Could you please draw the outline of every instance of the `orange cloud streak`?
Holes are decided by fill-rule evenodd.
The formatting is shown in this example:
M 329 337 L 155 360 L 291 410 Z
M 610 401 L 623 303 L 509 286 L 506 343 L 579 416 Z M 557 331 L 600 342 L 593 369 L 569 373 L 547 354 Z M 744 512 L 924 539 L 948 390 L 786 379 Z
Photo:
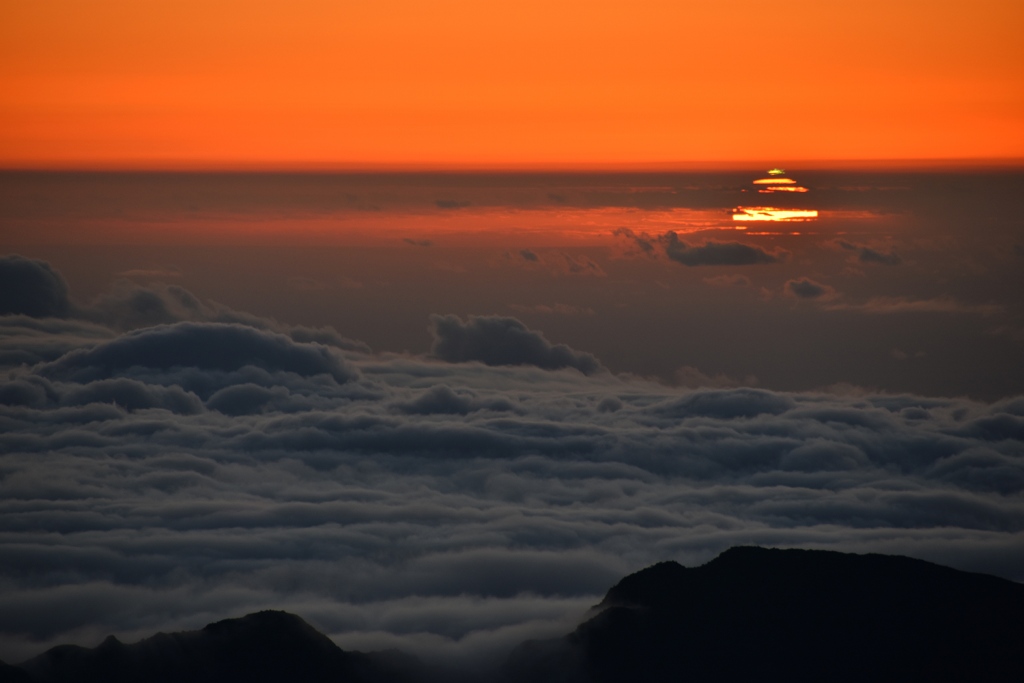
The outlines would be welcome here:
M 855 4 L 789 0 L 783 13 L 776 5 L 750 0 L 682 4 L 675 0 L 583 1 L 382 0 L 259 2 L 248 0 L 180 0 L 167 4 L 130 0 L 6 0 L 0 30 L 0 166 L 176 166 L 513 165 L 868 158 L 1024 158 L 1024 42 L 1019 40 L 1024 4 L 1002 0 L 953 1 L 865 0 Z M 780 57 L 792 67 L 779 72 Z

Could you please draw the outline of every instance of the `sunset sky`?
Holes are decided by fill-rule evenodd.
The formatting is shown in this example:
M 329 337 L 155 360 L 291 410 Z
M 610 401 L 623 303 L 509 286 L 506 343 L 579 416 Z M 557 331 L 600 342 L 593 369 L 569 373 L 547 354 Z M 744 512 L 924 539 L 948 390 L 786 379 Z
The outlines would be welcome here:
M 865 159 L 1020 159 L 1024 152 L 1024 4 L 1013 0 L 869 0 L 853 3 L 812 0 L 689 2 L 674 0 L 607 1 L 345 0 L 179 0 L 162 4 L 126 0 L 3 0 L 0 27 L 0 167 L 183 167 L 524 166 Z
M 0 0 L 0 660 L 16 664 L 62 642 L 92 647 L 113 633 L 125 643 L 270 608 L 295 612 L 347 650 L 400 649 L 430 661 L 494 667 L 521 641 L 569 633 L 620 577 L 666 559 L 695 567 L 736 544 L 899 554 L 1024 582 L 1024 0 L 701 0 Z

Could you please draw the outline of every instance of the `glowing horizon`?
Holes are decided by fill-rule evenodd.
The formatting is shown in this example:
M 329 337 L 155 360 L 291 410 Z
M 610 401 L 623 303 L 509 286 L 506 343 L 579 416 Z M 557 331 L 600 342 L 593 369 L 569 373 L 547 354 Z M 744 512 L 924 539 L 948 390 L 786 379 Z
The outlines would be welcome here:
M 456 0 L 395 0 L 343 4 L 317 0 L 252 5 L 235 0 L 183 0 L 167 6 L 108 0 L 87 4 L 57 0 L 45 3 L 10 2 L 0 34 L 0 168 L 160 169 L 531 168 L 649 167 L 759 163 L 970 160 L 1019 163 L 1024 157 L 1024 50 L 1015 33 L 1024 22 L 1024 5 L 985 0 L 969 8 L 951 0 L 930 3 L 926 13 L 914 2 L 865 1 L 855 8 L 792 0 L 784 17 L 764 3 L 738 0 L 693 8 L 662 0 L 635 3 L 525 0 L 513 6 Z M 779 87 L 765 88 L 761 65 L 782 41 L 793 58 L 793 69 Z

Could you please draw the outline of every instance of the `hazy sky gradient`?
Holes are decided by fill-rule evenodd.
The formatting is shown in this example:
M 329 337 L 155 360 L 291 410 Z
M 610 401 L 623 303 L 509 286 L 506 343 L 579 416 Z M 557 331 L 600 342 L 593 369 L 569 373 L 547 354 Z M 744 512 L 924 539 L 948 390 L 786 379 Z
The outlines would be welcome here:
M 79 305 L 130 296 L 135 287 L 180 285 L 203 299 L 293 324 L 330 325 L 380 351 L 424 353 L 429 347 L 428 322 L 432 314 L 514 315 L 556 340 L 595 354 L 612 370 L 678 382 L 755 383 L 778 390 L 809 390 L 844 384 L 874 390 L 993 399 L 1024 392 L 1021 228 L 1018 199 L 1022 184 L 1020 172 L 861 172 L 794 170 L 791 175 L 811 191 L 786 197 L 756 192 L 757 171 L 707 173 L 190 175 L 186 174 L 6 174 L 0 195 L 5 221 L 4 250 L 45 259 L 63 272 Z M 734 207 L 768 202 L 821 212 L 813 222 L 739 223 L 731 218 Z M 166 322 L 157 310 L 132 322 Z
M 877 0 L 848 3 L 790 0 L 783 5 L 750 0 L 712 2 L 567 0 L 482 3 L 471 0 L 300 0 L 288 3 L 211 0 L 155 4 L 118 0 L 7 0 L 0 32 L 0 167 L 172 166 L 493 165 L 606 164 L 745 160 L 995 158 L 1024 158 L 1024 47 L 1019 39 L 1024 9 L 1013 1 Z

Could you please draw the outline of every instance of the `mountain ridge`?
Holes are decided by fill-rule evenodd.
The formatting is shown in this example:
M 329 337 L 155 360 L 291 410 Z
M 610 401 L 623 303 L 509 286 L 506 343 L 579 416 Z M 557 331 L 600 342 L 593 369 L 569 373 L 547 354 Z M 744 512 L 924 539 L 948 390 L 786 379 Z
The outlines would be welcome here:
M 628 576 L 610 589 L 591 617 L 563 638 L 524 643 L 513 651 L 506 666 L 512 678 L 536 681 L 591 681 L 595 683 L 624 680 L 730 680 L 769 674 L 792 680 L 860 681 L 879 677 L 881 671 L 898 680 L 1024 680 L 1024 657 L 1018 645 L 1024 634 L 1018 610 L 1024 609 L 1024 585 L 987 575 L 965 572 L 911 558 L 876 554 L 858 555 L 816 550 L 784 550 L 742 546 L 729 549 L 702 566 L 687 568 L 673 562 L 659 563 Z
M 123 644 L 113 634 L 92 649 L 71 645 L 59 645 L 16 667 L 30 676 L 29 681 L 84 683 L 113 683 L 143 681 L 150 683 L 175 683 L 179 681 L 221 683 L 296 680 L 311 683 L 334 683 L 341 680 L 359 683 L 383 680 L 416 683 L 434 680 L 429 667 L 410 655 L 395 652 L 367 653 L 345 651 L 298 616 L 278 610 L 265 610 L 240 617 L 213 622 L 198 630 L 156 634 L 132 644 Z
M 346 652 L 298 616 L 270 610 L 215 622 L 197 631 L 158 633 L 130 645 L 110 636 L 94 649 L 62 644 L 17 666 L 0 665 L 0 682 L 21 683 L 233 682 L 260 683 L 264 681 L 434 683 L 480 680 L 541 683 L 609 683 L 621 681 L 736 680 L 753 676 L 793 680 L 1024 681 L 1024 584 L 899 556 L 736 546 L 703 565 L 689 568 L 668 560 L 621 578 L 571 633 L 558 638 L 523 642 L 510 653 L 500 670 L 481 675 L 429 665 L 408 654 Z

